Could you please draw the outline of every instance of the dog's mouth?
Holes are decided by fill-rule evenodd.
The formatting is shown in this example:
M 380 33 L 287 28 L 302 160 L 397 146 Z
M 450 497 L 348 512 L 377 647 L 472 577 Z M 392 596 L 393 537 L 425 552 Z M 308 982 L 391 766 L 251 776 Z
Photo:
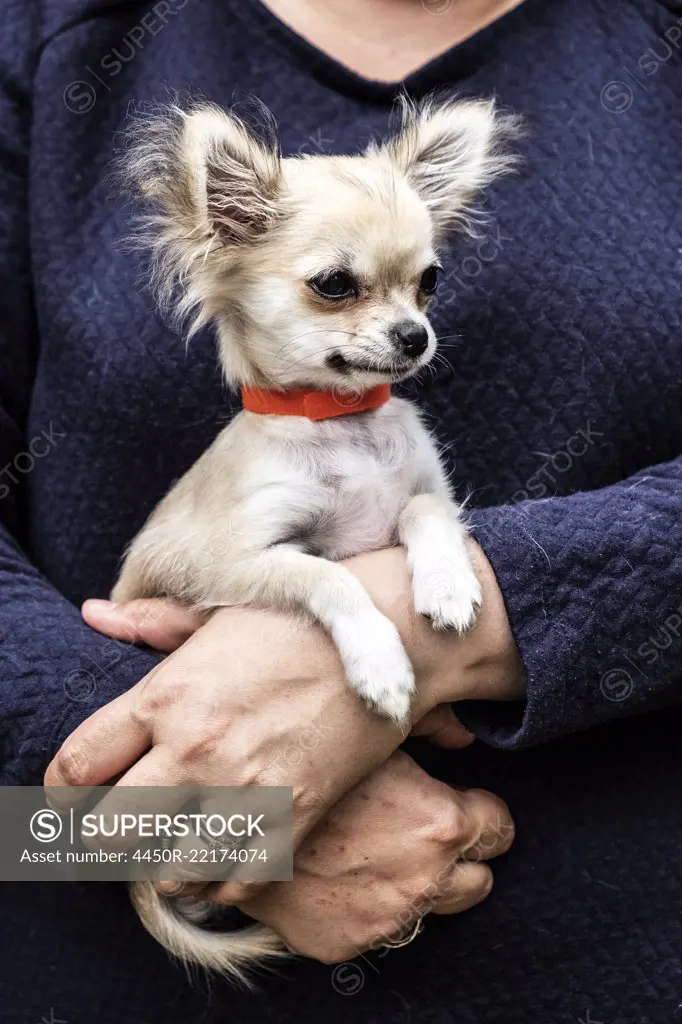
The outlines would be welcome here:
M 354 372 L 360 372 L 370 374 L 379 374 L 383 376 L 389 376 L 396 380 L 401 379 L 413 372 L 418 364 L 418 360 L 413 358 L 405 358 L 383 363 L 376 360 L 350 360 L 339 351 L 335 351 L 326 357 L 326 363 L 329 368 L 344 375 L 348 375 Z

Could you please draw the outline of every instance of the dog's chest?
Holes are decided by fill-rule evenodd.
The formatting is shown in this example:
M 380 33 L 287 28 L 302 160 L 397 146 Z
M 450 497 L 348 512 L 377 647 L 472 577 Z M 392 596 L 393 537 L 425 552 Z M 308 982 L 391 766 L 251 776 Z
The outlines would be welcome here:
M 398 519 L 410 497 L 415 478 L 414 444 L 406 430 L 350 430 L 339 436 L 335 444 L 325 450 L 317 467 L 322 499 L 318 513 L 306 540 L 312 550 L 324 557 L 335 560 L 365 551 L 375 550 L 396 543 Z

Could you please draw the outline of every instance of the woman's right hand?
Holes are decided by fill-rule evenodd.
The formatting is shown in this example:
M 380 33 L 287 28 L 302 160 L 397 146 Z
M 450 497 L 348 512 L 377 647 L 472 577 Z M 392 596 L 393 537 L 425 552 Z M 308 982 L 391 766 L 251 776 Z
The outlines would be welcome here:
M 398 752 L 334 806 L 308 836 L 295 856 L 293 882 L 272 884 L 241 905 L 242 910 L 271 927 L 293 951 L 328 963 L 348 960 L 368 949 L 375 949 L 397 934 L 408 932 L 416 921 L 430 912 L 442 914 L 460 913 L 484 899 L 492 888 L 492 872 L 485 861 L 506 852 L 514 838 L 514 826 L 505 803 L 484 790 L 457 790 L 430 777 L 405 754 Z M 201 894 L 211 896 L 215 885 Z

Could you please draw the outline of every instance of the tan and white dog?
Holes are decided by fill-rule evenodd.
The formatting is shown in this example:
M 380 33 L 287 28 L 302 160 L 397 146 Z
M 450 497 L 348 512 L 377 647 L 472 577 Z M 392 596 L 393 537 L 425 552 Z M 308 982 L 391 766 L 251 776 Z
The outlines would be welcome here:
M 413 671 L 394 625 L 376 608 L 359 582 L 339 561 L 348 556 L 400 543 L 406 547 L 416 609 L 440 629 L 466 630 L 473 622 L 482 594 L 465 549 L 466 527 L 448 486 L 434 442 L 410 401 L 390 396 L 390 384 L 410 377 L 433 358 L 437 341 L 425 312 L 439 276 L 438 247 L 452 228 L 471 229 L 476 193 L 515 162 L 503 149 L 518 124 L 489 101 L 427 102 L 418 108 L 403 100 L 401 126 L 387 142 L 371 144 L 362 155 L 281 158 L 273 130 L 255 132 L 234 115 L 209 104 L 167 108 L 135 127 L 125 170 L 131 183 L 153 206 L 144 228 L 153 256 L 153 279 L 162 303 L 191 318 L 190 335 L 210 321 L 217 331 L 221 361 L 228 382 L 243 387 L 245 407 L 161 502 L 130 546 L 111 598 L 120 601 L 166 594 L 196 609 L 252 604 L 308 613 L 328 631 L 337 646 L 349 684 L 372 707 L 401 725 L 407 724 L 415 686 Z M 133 887 L 136 904 L 147 927 L 167 948 L 184 959 L 236 974 L 256 957 L 276 950 L 276 938 L 262 927 L 216 936 L 183 919 L 147 883 Z

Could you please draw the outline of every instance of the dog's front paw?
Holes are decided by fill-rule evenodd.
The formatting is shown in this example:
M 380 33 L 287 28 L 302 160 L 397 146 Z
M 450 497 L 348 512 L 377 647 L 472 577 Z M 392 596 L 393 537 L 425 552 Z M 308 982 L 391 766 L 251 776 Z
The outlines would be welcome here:
M 370 707 L 403 727 L 408 724 L 412 700 L 416 689 L 413 669 L 396 628 L 387 618 L 377 611 L 375 615 L 361 617 L 341 623 L 334 631 L 334 638 L 340 653 L 350 685 Z
M 482 602 L 482 591 L 478 580 L 468 562 L 460 559 L 456 562 L 445 561 L 414 573 L 413 586 L 415 609 L 418 613 L 430 619 L 435 629 L 442 630 L 454 630 L 462 634 L 474 624 L 477 610 Z

